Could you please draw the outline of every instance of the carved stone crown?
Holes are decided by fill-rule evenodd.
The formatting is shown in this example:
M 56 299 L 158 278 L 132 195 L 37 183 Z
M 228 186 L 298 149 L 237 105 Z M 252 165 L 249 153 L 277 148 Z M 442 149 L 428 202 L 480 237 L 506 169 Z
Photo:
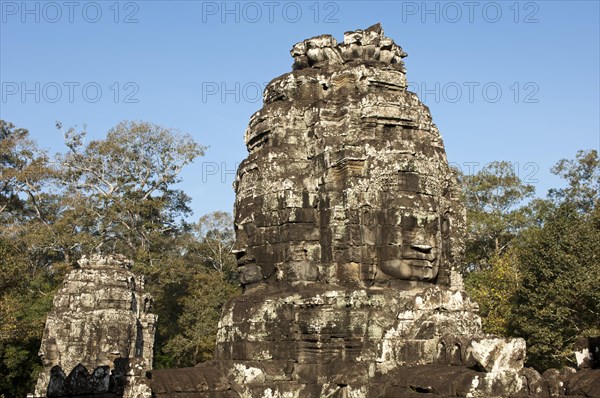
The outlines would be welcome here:
M 344 33 L 344 42 L 339 44 L 331 35 L 323 35 L 314 37 L 295 44 L 290 52 L 295 61 L 293 66 L 294 70 L 316 67 L 322 67 L 326 65 L 339 65 L 357 60 L 363 61 L 368 60 L 377 61 L 393 65 L 404 73 L 404 64 L 402 60 L 408 54 L 390 38 L 386 37 L 379 22 L 365 30 L 358 30 Z
M 84 255 L 78 262 L 79 268 L 116 268 L 131 269 L 133 265 L 133 261 L 120 254 L 115 254 L 105 255 L 95 254 L 88 257 Z

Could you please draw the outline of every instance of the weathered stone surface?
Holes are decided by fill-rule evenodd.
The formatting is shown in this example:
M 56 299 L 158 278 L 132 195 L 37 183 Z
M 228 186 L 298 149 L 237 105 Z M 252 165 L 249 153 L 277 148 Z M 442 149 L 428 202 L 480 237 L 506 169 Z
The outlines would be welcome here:
M 331 36 L 314 37 L 294 46 L 295 70 L 271 81 L 264 92 L 265 107 L 252 116 L 246 135 L 249 156 L 240 166 L 236 182 L 235 224 L 237 235 L 236 249 L 243 284 L 270 283 L 320 282 L 354 287 L 393 287 L 396 280 L 408 280 L 450 286 L 452 267 L 460 259 L 465 221 L 464 208 L 458 200 L 457 182 L 448 165 L 441 137 L 426 106 L 421 103 L 415 94 L 406 90 L 405 71 L 401 59 L 406 54 L 376 25 L 366 30 L 346 33 L 344 43 L 339 45 Z M 383 55 L 388 52 L 395 54 L 391 58 Z
M 71 389 L 76 387 L 77 395 L 88 394 L 100 394 L 105 388 L 98 380 L 107 380 L 112 371 L 119 367 L 117 373 L 131 381 L 139 379 L 145 385 L 145 370 L 151 370 L 156 316 L 150 313 L 152 298 L 143 292 L 143 278 L 130 272 L 131 262 L 120 255 L 83 257 L 78 263 L 79 267 L 68 274 L 63 285 L 54 298 L 54 307 L 47 318 L 40 353 L 44 369 L 38 380 L 35 395 L 40 397 L 52 394 L 56 396 L 69 396 Z M 63 384 L 58 383 L 64 370 L 70 373 Z M 124 396 L 141 396 L 132 390 Z M 87 369 L 95 369 L 90 377 Z M 140 385 L 135 388 L 140 391 L 145 388 Z M 106 376 L 101 379 L 100 372 Z
M 67 377 L 61 368 L 57 365 L 52 368 L 50 374 L 50 381 L 47 393 L 47 397 L 51 398 L 85 396 L 96 396 L 119 397 L 123 395 L 123 390 L 125 382 L 125 375 L 116 374 L 112 374 L 108 366 L 102 366 L 95 369 L 90 373 L 84 365 L 78 364 L 70 373 Z
M 156 370 L 152 372 L 152 391 L 158 396 L 172 394 L 183 397 L 187 395 L 198 397 L 216 397 L 225 396 L 238 397 L 231 389 L 233 384 L 227 378 L 225 368 L 229 365 L 221 361 L 210 361 L 193 368 L 172 369 L 164 370 Z
M 573 396 L 596 397 L 600 397 L 600 371 L 587 369 L 573 373 L 567 377 L 565 381 L 567 394 Z
M 328 35 L 308 39 L 293 46 L 294 70 L 271 81 L 264 91 L 264 107 L 252 116 L 245 137 L 249 154 L 237 170 L 235 210 L 236 252 L 244 293 L 226 305 L 219 325 L 215 360 L 193 368 L 152 372 L 152 389 L 157 397 L 337 398 L 416 397 L 420 396 L 486 398 L 569 393 L 569 387 L 586 395 L 595 388 L 588 376 L 575 380 L 569 372 L 554 377 L 523 368 L 525 341 L 483 335 L 477 305 L 466 296 L 457 268 L 464 248 L 465 215 L 455 177 L 448 164 L 442 140 L 427 107 L 407 88 L 403 58 L 407 55 L 377 26 L 345 34 L 343 44 Z
M 346 33 L 342 44 L 327 35 L 306 40 L 293 46 L 294 71 L 271 81 L 264 92 L 264 107 L 252 116 L 245 136 L 249 154 L 239 167 L 235 188 L 236 255 L 245 292 L 226 306 L 219 327 L 215 357 L 220 376 L 230 383 L 217 391 L 234 391 L 242 397 L 374 397 L 427 392 L 449 394 L 457 391 L 471 396 L 490 397 L 521 390 L 524 343 L 518 339 L 494 339 L 483 336 L 476 306 L 465 294 L 456 267 L 462 255 L 465 214 L 455 176 L 448 165 L 442 140 L 427 107 L 407 89 L 403 51 L 376 25 L 366 30 Z M 153 385 L 156 396 L 176 396 L 180 392 L 190 393 L 194 386 L 155 371 Z M 207 366 L 187 370 L 193 380 L 209 379 Z M 440 373 L 434 391 L 420 385 L 434 372 Z M 394 385 L 401 378 L 415 382 Z

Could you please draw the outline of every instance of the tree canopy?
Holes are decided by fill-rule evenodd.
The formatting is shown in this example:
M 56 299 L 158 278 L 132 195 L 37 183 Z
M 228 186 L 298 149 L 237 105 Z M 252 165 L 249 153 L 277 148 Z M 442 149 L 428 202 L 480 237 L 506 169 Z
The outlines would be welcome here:
M 480 171 L 472 175 L 459 174 L 459 178 L 463 185 L 464 198 L 467 210 L 468 236 L 467 234 L 465 269 L 485 269 L 489 267 L 491 259 L 504 253 L 510 246 L 515 236 L 528 224 L 527 211 L 521 205 L 524 200 L 533 196 L 534 192 L 534 186 L 523 182 L 519 177 L 514 167 L 510 162 L 502 161 L 495 161 L 488 164 Z
M 597 286 L 600 279 L 600 210 L 599 206 L 600 168 L 597 150 L 578 151 L 574 160 L 562 159 L 552 168 L 552 172 L 566 179 L 565 187 L 550 190 L 546 199 L 536 199 L 528 203 L 523 203 L 524 195 L 516 195 L 518 228 L 514 228 L 515 223 L 480 223 L 488 214 L 469 223 L 470 236 L 478 236 L 482 228 L 500 232 L 495 235 L 509 238 L 506 250 L 494 250 L 492 256 L 483 256 L 479 243 L 467 247 L 471 259 L 484 259 L 487 266 L 466 274 L 466 290 L 480 304 L 484 330 L 499 334 L 525 337 L 528 347 L 528 364 L 542 370 L 550 367 L 574 366 L 573 343 L 580 338 L 600 335 L 600 291 Z M 473 205 L 473 200 L 468 203 L 477 212 L 485 212 L 484 208 Z M 465 183 L 466 196 L 470 197 L 473 186 Z M 491 184 L 502 184 L 502 179 L 488 179 Z M 512 216 L 514 211 L 505 211 L 499 217 Z M 500 189 L 498 201 L 505 197 Z M 514 185 L 523 185 L 519 180 L 513 180 Z M 495 225 L 503 225 L 498 231 Z

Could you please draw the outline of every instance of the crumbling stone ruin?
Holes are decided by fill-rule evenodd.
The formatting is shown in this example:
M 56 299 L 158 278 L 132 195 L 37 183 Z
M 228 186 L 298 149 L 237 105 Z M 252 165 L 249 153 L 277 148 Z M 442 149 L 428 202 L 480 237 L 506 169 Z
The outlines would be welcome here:
M 63 285 L 54 298 L 54 307 L 47 318 L 40 353 L 44 368 L 39 377 L 34 395 L 38 397 L 95 396 L 102 395 L 108 397 L 115 396 L 136 397 L 151 396 L 145 372 L 152 369 L 153 348 L 156 316 L 149 312 L 152 302 L 151 296 L 144 293 L 144 280 L 130 271 L 132 263 L 120 255 L 101 256 L 95 255 L 89 258 L 83 257 L 78 263 L 79 267 L 68 274 Z
M 478 306 L 465 295 L 457 267 L 461 260 L 466 213 L 459 199 L 457 181 L 447 162 L 443 142 L 427 108 L 407 87 L 403 58 L 407 54 L 376 26 L 346 33 L 341 44 L 328 35 L 311 38 L 293 46 L 294 70 L 271 81 L 264 91 L 264 107 L 252 116 L 245 136 L 249 154 L 237 170 L 235 210 L 236 252 L 244 294 L 228 303 L 220 321 L 215 359 L 194 368 L 153 371 L 152 389 L 156 397 L 420 397 L 424 396 L 499 397 L 576 393 L 584 396 L 592 384 L 574 380 L 568 371 L 543 377 L 524 366 L 525 341 L 517 338 L 499 338 L 482 334 Z

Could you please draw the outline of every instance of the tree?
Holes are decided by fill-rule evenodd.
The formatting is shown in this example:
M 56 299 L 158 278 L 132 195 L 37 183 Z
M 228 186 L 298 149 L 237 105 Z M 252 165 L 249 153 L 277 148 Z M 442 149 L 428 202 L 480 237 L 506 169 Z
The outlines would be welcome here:
M 52 205 L 57 196 L 48 192 L 45 188 L 53 183 L 56 177 L 56 171 L 50 163 L 47 153 L 39 148 L 29 137 L 28 129 L 16 128 L 12 123 L 0 120 L 0 215 L 5 227 L 3 231 L 5 235 L 9 233 L 15 236 L 19 234 L 19 227 L 26 224 L 37 223 L 48 226 L 52 211 Z
M 528 345 L 528 363 L 540 369 L 574 364 L 572 350 L 574 341 L 579 337 L 600 335 L 600 291 L 597 284 L 600 279 L 600 210 L 598 192 L 600 185 L 600 166 L 597 151 L 578 151 L 575 160 L 561 160 L 553 167 L 552 172 L 566 179 L 568 184 L 566 188 L 549 190 L 549 200 L 537 204 L 539 222 L 524 233 L 517 251 L 517 261 L 521 277 L 521 283 L 515 295 L 510 323 L 513 333 L 526 338 Z
M 169 328 L 169 322 L 175 325 L 182 314 L 168 305 L 185 297 L 190 284 L 181 277 L 207 271 L 204 266 L 191 266 L 196 259 L 185 255 L 197 242 L 183 217 L 191 213 L 188 196 L 173 187 L 182 168 L 204 153 L 204 148 L 193 141 L 190 136 L 145 122 L 124 122 L 109 131 L 105 139 L 97 139 L 85 144 L 85 133 L 69 129 L 64 133 L 68 153 L 57 155 L 55 162 L 30 139 L 28 131 L 4 121 L 0 121 L 0 269 L 0 388 L 0 395 L 23 396 L 32 390 L 40 365 L 37 355 L 46 315 L 50 309 L 54 291 L 72 265 L 81 255 L 96 252 L 119 252 L 134 260 L 136 270 L 147 275 L 147 287 L 157 298 L 159 330 L 163 329 L 162 340 L 167 340 L 178 332 Z
M 236 270 L 237 266 L 235 257 L 232 253 L 233 246 L 235 241 L 235 233 L 233 227 L 233 218 L 231 214 L 223 211 L 217 211 L 201 216 L 194 228 L 199 244 L 197 248 L 198 255 L 204 260 L 206 265 L 223 274 L 227 280 L 237 280 L 237 275 Z
M 596 151 L 579 151 L 575 160 L 562 160 L 551 170 L 567 180 L 566 188 L 549 190 L 548 199 L 534 199 L 527 205 L 519 208 L 518 228 L 510 227 L 501 239 L 508 238 L 507 249 L 496 251 L 497 245 L 491 245 L 494 254 L 486 259 L 488 266 L 468 274 L 465 283 L 468 292 L 480 305 L 484 330 L 499 334 L 520 336 L 526 338 L 528 349 L 528 364 L 540 370 L 567 365 L 573 365 L 573 344 L 578 337 L 600 334 L 600 290 L 596 287 L 600 276 L 600 213 L 598 202 L 598 194 L 600 167 Z M 479 217 L 476 222 L 482 222 L 480 230 L 496 231 L 494 218 Z M 477 202 L 473 197 L 483 197 L 487 203 L 488 196 L 480 195 L 481 185 L 475 184 L 466 188 L 474 189 L 476 195 L 467 193 L 471 207 Z M 475 250 L 472 255 L 481 254 Z
M 158 330 L 157 343 L 161 348 L 156 358 L 156 366 L 162 368 L 190 366 L 212 358 L 216 340 L 217 326 L 224 304 L 231 298 L 240 293 L 235 256 L 230 252 L 234 241 L 233 221 L 230 213 L 218 211 L 203 215 L 192 229 L 192 233 L 188 235 L 181 251 L 184 254 L 179 265 L 172 267 L 169 275 L 163 275 L 159 297 L 157 310 L 167 319 Z
M 61 275 L 61 267 L 51 267 L 52 263 L 60 262 L 61 258 L 53 248 L 53 236 L 51 227 L 48 222 L 56 197 L 43 189 L 53 181 L 54 171 L 45 152 L 39 149 L 29 137 L 29 132 L 0 119 L 0 217 L 1 221 L 0 238 L 0 395 L 23 396 L 32 391 L 41 364 L 37 355 L 46 315 L 51 306 L 53 292 Z
M 580 212 L 588 213 L 598 206 L 598 201 L 600 197 L 600 161 L 597 150 L 579 150 L 576 155 L 576 159 L 572 160 L 568 159 L 562 159 L 552 168 L 552 172 L 566 180 L 569 186 L 559 189 L 551 189 L 548 196 L 556 203 L 567 202 L 573 202 Z
M 21 176 L 26 168 L 30 166 L 34 161 L 37 148 L 33 148 L 32 142 L 28 138 L 29 132 L 25 129 L 16 128 L 12 123 L 0 119 L 0 213 L 6 221 L 6 216 L 2 213 L 23 209 L 23 199 L 18 196 L 27 182 Z
M 465 258 L 466 262 L 464 271 L 470 271 L 489 268 L 491 259 L 502 255 L 509 247 L 513 239 L 529 222 L 526 208 L 521 205 L 524 200 L 532 196 L 535 190 L 533 186 L 522 182 L 511 163 L 505 161 L 488 163 L 481 171 L 473 175 L 458 175 L 463 187 L 463 194 L 467 209 L 467 234 Z
M 138 251 L 149 252 L 154 240 L 166 235 L 176 234 L 181 223 L 177 218 L 191 213 L 188 203 L 191 199 L 182 191 L 171 188 L 175 183 L 180 182 L 179 174 L 184 167 L 203 154 L 205 149 L 194 141 L 191 136 L 181 134 L 174 130 L 144 122 L 122 122 L 108 132 L 106 139 L 92 141 L 87 145 L 83 144 L 86 132 L 77 132 L 72 128 L 65 132 L 66 144 L 70 152 L 60 158 L 65 180 L 71 197 L 70 211 L 86 221 L 81 227 L 93 237 L 95 251 L 119 252 L 134 258 Z
M 80 219 L 80 234 L 90 238 L 82 251 L 119 252 L 134 260 L 134 269 L 147 277 L 147 289 L 155 296 L 155 311 L 158 316 L 155 361 L 156 367 L 166 367 L 180 362 L 181 351 L 170 350 L 170 342 L 177 336 L 182 336 L 182 319 L 188 306 L 186 299 L 199 275 L 207 274 L 205 260 L 196 255 L 202 244 L 192 233 L 192 227 L 182 218 L 191 214 L 190 199 L 183 191 L 174 189 L 173 185 L 180 181 L 179 174 L 185 166 L 204 153 L 205 148 L 197 144 L 189 135 L 144 122 L 124 122 L 109 131 L 105 139 L 92 141 L 84 145 L 85 131 L 78 133 L 73 128 L 66 131 L 65 135 L 69 152 L 60 158 L 72 203 L 69 211 Z M 224 291 L 221 286 L 217 292 L 205 292 L 208 300 Z M 205 339 L 215 338 L 214 331 L 206 331 Z
M 558 206 L 546 220 L 542 227 L 532 228 L 523 234 L 523 240 L 517 252 L 517 259 L 521 276 L 521 283 L 516 293 L 513 306 L 513 313 L 510 318 L 511 330 L 514 334 L 524 337 L 528 344 L 528 363 L 542 370 L 548 368 L 574 364 L 572 353 L 573 344 L 578 337 L 598 335 L 600 331 L 600 291 L 597 284 L 600 279 L 600 208 L 596 207 L 589 213 L 582 214 L 572 202 L 565 202 Z
M 513 304 L 516 294 L 521 282 L 519 267 L 516 256 L 517 250 L 512 246 L 504 253 L 494 257 L 490 261 L 490 267 L 469 274 L 465 281 L 465 288 L 471 298 L 479 304 L 483 332 L 504 336 L 510 335 L 509 319 L 513 310 Z
M 240 293 L 239 288 L 224 279 L 224 275 L 220 272 L 214 270 L 206 272 L 199 272 L 192 276 L 188 290 L 180 299 L 179 304 L 182 310 L 181 315 L 177 320 L 178 333 L 172 336 L 164 345 L 164 352 L 171 358 L 169 366 L 179 367 L 192 366 L 204 361 L 212 359 L 216 341 L 217 327 L 224 304 L 230 299 Z

